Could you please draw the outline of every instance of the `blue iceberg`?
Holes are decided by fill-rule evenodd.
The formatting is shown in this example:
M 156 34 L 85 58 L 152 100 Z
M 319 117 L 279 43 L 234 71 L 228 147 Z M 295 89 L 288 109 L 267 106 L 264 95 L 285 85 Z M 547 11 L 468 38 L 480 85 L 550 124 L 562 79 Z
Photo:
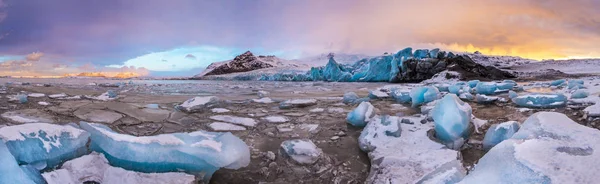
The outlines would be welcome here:
M 354 104 L 359 98 L 359 97 L 356 93 L 352 92 L 347 92 L 343 95 L 343 100 L 341 101 L 345 104 Z
M 468 131 L 470 123 L 472 111 L 471 107 L 466 103 L 460 100 L 456 95 L 452 94 L 448 94 L 443 98 L 439 101 L 436 104 L 432 111 L 435 128 L 435 135 L 443 142 L 447 144 L 452 144 L 454 145 L 450 147 L 457 148 L 463 144 L 455 144 L 455 143 L 461 139 L 465 140 L 468 138 L 469 132 Z
M 520 96 L 511 99 L 516 105 L 521 107 L 538 108 L 554 108 L 566 106 L 567 98 L 565 95 L 561 94 L 550 94 L 534 93 L 532 94 L 531 94 Z
M 45 182 L 40 183 L 36 182 L 36 178 L 40 177 L 42 176 L 34 176 L 36 171 L 31 171 L 29 167 L 20 167 L 14 157 L 9 150 L 5 144 L 1 139 L 0 142 L 0 183 L 5 184 L 41 184 Z
M 498 97 L 490 96 L 485 95 L 477 94 L 475 98 L 477 103 L 484 104 L 492 103 L 493 102 L 499 100 L 499 98 Z
M 453 86 L 449 86 L 448 89 L 449 93 L 451 93 L 457 95 L 459 94 L 461 89 L 463 89 L 463 86 L 461 85 L 451 85 Z
M 496 85 L 498 90 L 512 90 L 515 85 L 516 87 L 516 83 L 509 83 L 504 82 L 500 83 L 496 83 L 498 84 Z
M 475 87 L 475 89 L 478 94 L 491 95 L 495 94 L 497 89 L 497 84 L 493 82 L 479 82 Z
M 362 127 L 366 126 L 366 125 L 374 115 L 374 106 L 370 104 L 372 103 L 366 102 L 361 102 L 357 108 L 356 108 L 348 114 L 346 119 L 348 123 L 354 126 L 358 127 Z
M 511 98 L 511 99 L 519 96 L 518 95 L 515 91 L 510 90 L 512 91 L 509 91 L 509 98 Z
M 470 80 L 472 81 L 468 81 L 467 84 L 470 86 L 468 87 L 475 88 L 480 81 L 481 80 Z
M 429 58 L 429 50 L 427 49 L 417 49 L 416 51 L 415 49 L 414 55 L 413 53 L 414 58 L 419 59 Z
M 403 103 L 410 103 L 412 99 L 410 95 L 410 91 L 398 89 L 395 89 L 391 91 L 390 96 L 395 99 L 396 102 Z
M 568 81 L 568 87 L 569 89 L 582 88 L 584 87 L 584 82 L 583 80 L 573 79 Z
M 433 85 L 441 92 L 447 92 L 449 91 L 449 87 L 451 87 L 447 84 L 435 84 L 437 85 Z
M 518 122 L 514 121 L 508 121 L 510 122 L 506 122 L 499 124 L 495 124 L 490 127 L 487 131 L 483 140 L 483 148 L 487 150 L 490 149 L 499 143 L 505 140 L 510 138 L 519 130 L 520 126 Z
M 461 100 L 465 100 L 469 101 L 474 100 L 474 98 L 472 94 L 468 93 L 461 93 L 459 96 L 459 97 Z
M 559 86 L 565 83 L 567 81 L 564 79 L 561 79 L 553 81 L 549 84 L 552 86 Z
M 587 91 L 580 89 L 578 90 L 577 90 L 574 92 L 573 93 L 571 96 L 571 98 L 576 99 L 584 98 L 588 97 L 589 93 Z
M 145 172 L 167 172 L 184 171 L 188 173 L 199 174 L 204 176 L 204 180 L 208 181 L 214 172 L 222 167 L 230 169 L 236 169 L 247 166 L 250 161 L 250 154 L 248 146 L 242 140 L 228 132 L 224 133 L 217 133 L 201 131 L 186 133 L 159 134 L 161 135 L 139 137 L 123 134 L 116 133 L 107 126 L 100 124 L 81 122 L 81 127 L 91 133 L 91 140 L 90 149 L 105 155 L 111 165 L 134 171 Z
M 415 107 L 419 106 L 419 105 L 427 103 L 435 100 L 438 99 L 439 91 L 436 87 L 428 86 L 424 87 L 414 88 L 410 91 L 410 95 L 412 102 L 412 106 Z
M 69 125 L 60 125 L 44 123 L 30 123 L 25 124 L 0 128 L 0 137 L 6 144 L 12 154 L 20 164 L 29 164 L 35 166 L 40 170 L 48 168 L 53 168 L 65 161 L 78 157 L 87 153 L 86 145 L 89 139 L 89 133 L 73 126 Z

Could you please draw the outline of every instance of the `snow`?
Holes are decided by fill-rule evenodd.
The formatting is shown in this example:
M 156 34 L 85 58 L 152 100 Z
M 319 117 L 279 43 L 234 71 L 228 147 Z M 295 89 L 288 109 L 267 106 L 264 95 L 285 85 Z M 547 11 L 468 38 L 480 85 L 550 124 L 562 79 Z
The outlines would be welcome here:
M 236 125 L 228 123 L 218 122 L 214 122 L 210 124 L 209 123 L 209 127 L 214 131 L 242 131 L 246 130 L 246 128 L 241 126 Z
M 588 116 L 593 117 L 600 117 L 600 103 L 597 103 L 593 105 L 585 108 L 583 111 L 586 113 L 587 113 Z
M 254 119 L 250 118 L 239 117 L 227 115 L 218 115 L 209 117 L 211 119 L 216 121 L 220 121 L 234 124 L 239 125 L 247 126 L 248 127 L 252 127 L 256 126 L 257 122 Z
M 370 104 L 372 103 L 366 102 L 361 102 L 358 106 L 357 108 L 356 108 L 348 114 L 346 119 L 348 123 L 354 126 L 360 127 L 364 127 L 370 120 L 374 115 L 374 106 Z
M 222 150 L 222 144 L 223 143 L 212 140 L 201 140 L 201 141 L 191 144 L 191 147 L 205 147 L 210 148 L 218 152 L 221 152 Z
M 127 142 L 142 144 L 148 144 L 157 143 L 161 145 L 179 145 L 186 144 L 182 140 L 178 138 L 173 135 L 168 134 L 164 134 L 152 136 L 139 137 L 125 134 L 120 134 L 108 129 L 103 128 L 100 124 L 96 124 L 90 123 L 89 125 L 93 128 L 114 141 Z
M 481 127 L 482 127 L 489 122 L 488 120 L 484 120 L 477 118 L 476 117 L 472 115 L 471 120 L 472 124 L 473 123 L 475 130 L 476 133 L 481 133 L 480 131 Z
M 172 172 L 166 173 L 145 173 L 130 171 L 120 168 L 111 166 L 103 154 L 95 152 L 66 162 L 59 169 L 41 174 L 48 184 L 80 184 L 86 182 L 93 181 L 99 183 L 116 183 L 139 184 L 150 184 L 173 183 L 191 184 L 194 183 L 195 177 L 189 174 Z
M 297 139 L 293 140 L 289 140 L 282 142 L 280 147 L 285 155 L 289 157 L 296 162 L 300 164 L 313 164 L 318 161 L 319 157 L 323 153 L 321 149 L 316 146 L 311 140 L 305 139 Z
M 287 117 L 283 116 L 268 116 L 264 118 L 263 119 L 270 123 L 284 123 L 289 121 L 289 119 Z
M 44 123 L 31 123 L 19 125 L 8 126 L 0 128 L 0 138 L 8 147 L 15 158 L 22 163 L 46 165 L 42 168 L 48 167 L 50 168 L 57 165 L 64 160 L 73 158 L 82 154 L 86 150 L 85 145 L 88 141 L 89 133 L 70 125 L 60 125 Z
M 211 112 L 216 113 L 223 113 L 230 112 L 230 110 L 223 108 L 215 108 L 211 109 Z
M 378 136 L 383 136 L 400 137 L 402 129 L 401 128 L 401 118 L 396 116 L 384 116 L 376 116 L 370 119 L 370 121 L 363 130 L 359 138 L 359 148 L 365 152 L 369 152 L 374 150 L 380 145 L 385 143 L 380 141 L 388 141 L 388 139 L 380 138 Z M 410 116 L 406 118 L 411 118 Z
M 491 103 L 498 100 L 499 98 L 499 97 L 483 95 L 481 94 L 477 94 L 475 98 L 477 103 Z
M 600 178 L 597 172 L 600 168 L 600 154 L 596 150 L 600 149 L 600 131 L 580 125 L 561 113 L 547 112 L 540 112 L 532 115 L 523 123 L 519 131 L 510 138 L 493 147 L 479 162 L 474 169 L 461 183 L 596 183 Z
M 28 94 L 28 97 L 32 97 L 36 98 L 45 97 L 45 94 L 41 93 L 32 93 Z

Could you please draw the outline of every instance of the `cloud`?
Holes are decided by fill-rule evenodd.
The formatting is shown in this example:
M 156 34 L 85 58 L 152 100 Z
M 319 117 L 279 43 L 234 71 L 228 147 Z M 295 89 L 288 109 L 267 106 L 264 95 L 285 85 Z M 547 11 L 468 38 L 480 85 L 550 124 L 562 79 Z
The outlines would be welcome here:
M 191 54 L 188 54 L 184 57 L 187 59 L 196 60 L 196 57 L 195 56 Z
M 40 59 L 44 54 L 40 52 L 34 52 L 32 53 L 27 55 L 26 58 L 27 61 L 39 61 Z

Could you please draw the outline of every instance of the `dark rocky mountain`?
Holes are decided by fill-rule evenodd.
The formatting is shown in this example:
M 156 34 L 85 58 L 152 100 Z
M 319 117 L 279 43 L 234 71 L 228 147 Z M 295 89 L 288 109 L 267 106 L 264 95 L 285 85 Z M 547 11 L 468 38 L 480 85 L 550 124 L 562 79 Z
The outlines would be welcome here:
M 232 61 L 224 63 L 214 63 L 208 66 L 207 69 L 213 69 L 203 74 L 204 76 L 225 74 L 241 72 L 245 72 L 259 69 L 275 67 L 273 65 L 264 61 L 265 60 L 274 60 L 275 56 L 254 56 L 254 54 L 249 51 L 235 57 Z

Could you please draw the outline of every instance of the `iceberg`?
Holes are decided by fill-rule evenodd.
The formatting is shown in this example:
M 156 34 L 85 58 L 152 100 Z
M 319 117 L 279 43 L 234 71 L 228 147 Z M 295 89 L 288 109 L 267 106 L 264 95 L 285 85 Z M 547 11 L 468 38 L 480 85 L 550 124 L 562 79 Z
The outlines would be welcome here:
M 296 139 L 294 140 L 288 140 L 281 143 L 280 149 L 281 153 L 286 156 L 290 158 L 299 164 L 313 164 L 317 162 L 323 151 L 315 145 L 311 140 L 305 139 Z
M 387 82 L 391 80 L 397 76 L 392 74 L 392 63 L 397 63 L 397 62 L 392 55 L 384 55 L 386 56 L 381 56 L 368 59 L 367 63 L 359 67 L 355 66 L 358 68 L 356 73 L 352 76 L 350 81 L 367 82 Z
M 65 162 L 59 169 L 41 174 L 48 184 L 69 184 L 92 183 L 90 182 L 101 183 L 128 184 L 157 184 L 168 183 L 189 184 L 193 184 L 195 180 L 195 176 L 184 173 L 173 172 L 169 173 L 143 173 L 127 170 L 109 165 L 108 161 L 102 153 L 93 152 L 90 154 Z
M 495 94 L 496 90 L 498 89 L 496 83 L 492 82 L 479 82 L 475 87 L 475 89 L 478 94 L 491 95 Z
M 22 94 L 17 94 L 19 95 L 9 96 L 11 95 L 7 96 L 10 99 L 7 101 L 23 104 L 28 102 L 28 98 L 27 100 L 28 95 Z
M 492 125 L 487 131 L 484 137 L 483 142 L 483 148 L 487 150 L 491 149 L 493 147 L 499 143 L 511 137 L 519 130 L 520 126 L 518 122 L 514 121 L 508 121 L 510 122 L 506 122 Z
M 460 94 L 460 90 L 464 87 L 461 85 L 451 85 L 453 86 L 449 86 L 448 89 L 449 93 L 455 94 L 456 95 Z M 469 91 L 464 91 L 467 92 Z
M 561 79 L 553 81 L 549 84 L 552 86 L 558 86 L 562 85 L 567 81 L 564 79 Z
M 0 128 L 0 138 L 6 145 L 12 154 L 20 164 L 29 164 L 35 166 L 40 170 L 48 168 L 53 168 L 64 161 L 81 156 L 87 153 L 87 149 L 86 145 L 90 137 L 90 133 L 70 125 L 60 125 L 44 123 L 30 123 L 20 125 L 8 126 Z
M 565 95 L 561 94 L 547 94 L 535 93 L 531 94 L 520 96 L 511 99 L 516 104 L 521 107 L 538 108 L 555 108 L 565 106 L 567 101 L 567 97 Z
M 572 93 L 571 98 L 575 99 L 579 99 L 588 97 L 589 93 L 587 91 L 580 89 L 576 90 L 576 91 Z
M 366 125 L 374 115 L 374 107 L 371 103 L 367 102 L 361 102 L 358 106 L 357 108 L 356 108 L 348 114 L 346 119 L 348 123 L 354 126 L 358 127 L 362 127 L 366 126 Z
M 413 53 L 414 58 L 419 59 L 429 58 L 429 50 L 427 49 L 417 49 L 416 51 L 415 49 L 414 55 Z
M 460 99 L 463 100 L 472 101 L 474 98 L 472 94 L 468 93 L 461 93 L 459 96 Z
M 480 81 L 481 80 L 470 80 L 472 81 L 468 81 L 467 84 L 470 86 L 468 87 L 475 88 Z
M 503 82 L 501 83 L 497 83 L 496 85 L 498 90 L 512 90 L 515 85 L 516 87 L 516 83 L 509 83 Z
M 369 98 L 372 99 L 381 99 L 390 97 L 389 94 L 380 90 L 374 90 L 369 92 Z
M 419 105 L 427 103 L 435 100 L 438 99 L 439 91 L 437 88 L 431 86 L 427 86 L 425 87 L 413 88 L 410 92 L 410 96 L 412 100 L 412 106 L 415 107 L 419 106 Z
M 460 100 L 455 94 L 449 94 L 436 103 L 435 107 L 432 110 L 433 118 L 435 126 L 435 134 L 438 139 L 447 144 L 452 144 L 451 148 L 458 148 L 463 144 L 456 141 L 458 141 L 467 139 L 469 134 L 468 130 L 469 128 L 472 112 L 471 107 L 466 103 Z
M 33 171 L 28 168 L 24 167 L 20 167 L 15 159 L 3 141 L 0 141 L 0 183 L 5 184 L 43 184 L 38 182 L 34 179 L 38 177 L 31 177 L 35 171 Z
M 333 56 L 331 56 L 327 64 L 323 70 L 323 79 L 327 81 L 333 81 L 331 82 L 342 81 L 349 81 L 350 75 L 348 72 L 343 70 L 343 67 L 334 60 Z
M 582 88 L 584 87 L 584 82 L 583 80 L 573 79 L 568 81 L 568 87 L 569 89 Z
M 387 115 L 383 116 L 376 116 L 372 118 L 365 128 L 361 133 L 359 137 L 359 147 L 362 151 L 366 152 L 370 152 L 374 150 L 379 145 L 385 144 L 379 141 L 388 141 L 388 139 L 383 138 L 379 138 L 379 136 L 388 136 L 397 138 L 401 136 L 401 119 L 396 116 L 390 116 Z
M 410 95 L 410 91 L 407 90 L 395 89 L 391 91 L 390 96 L 395 99 L 396 102 L 403 103 L 410 103 L 412 99 Z
M 600 168 L 600 153 L 596 150 L 600 150 L 600 131 L 580 125 L 561 113 L 547 112 L 538 112 L 529 117 L 512 137 L 499 143 L 483 156 L 474 168 L 460 183 L 468 184 L 475 183 L 596 183 L 600 180 L 600 176 L 596 173 Z
M 518 94 L 514 91 L 510 90 L 509 93 L 509 98 L 512 99 L 518 97 Z
M 447 92 L 449 91 L 449 87 L 451 87 L 447 84 L 437 84 L 433 86 L 437 87 L 440 92 Z
M 111 165 L 134 171 L 143 172 L 170 172 L 183 171 L 194 174 L 203 175 L 204 180 L 208 181 L 214 172 L 222 167 L 230 169 L 236 169 L 247 166 L 250 161 L 250 154 L 248 146 L 242 140 L 228 132 L 220 133 L 198 131 L 187 133 L 177 133 L 138 137 L 129 135 L 116 133 L 107 126 L 100 124 L 81 122 L 81 127 L 91 133 L 91 139 L 90 150 L 104 154 Z
M 489 96 L 485 95 L 477 94 L 475 98 L 477 103 L 484 104 L 488 104 L 498 100 L 500 99 L 497 97 Z

